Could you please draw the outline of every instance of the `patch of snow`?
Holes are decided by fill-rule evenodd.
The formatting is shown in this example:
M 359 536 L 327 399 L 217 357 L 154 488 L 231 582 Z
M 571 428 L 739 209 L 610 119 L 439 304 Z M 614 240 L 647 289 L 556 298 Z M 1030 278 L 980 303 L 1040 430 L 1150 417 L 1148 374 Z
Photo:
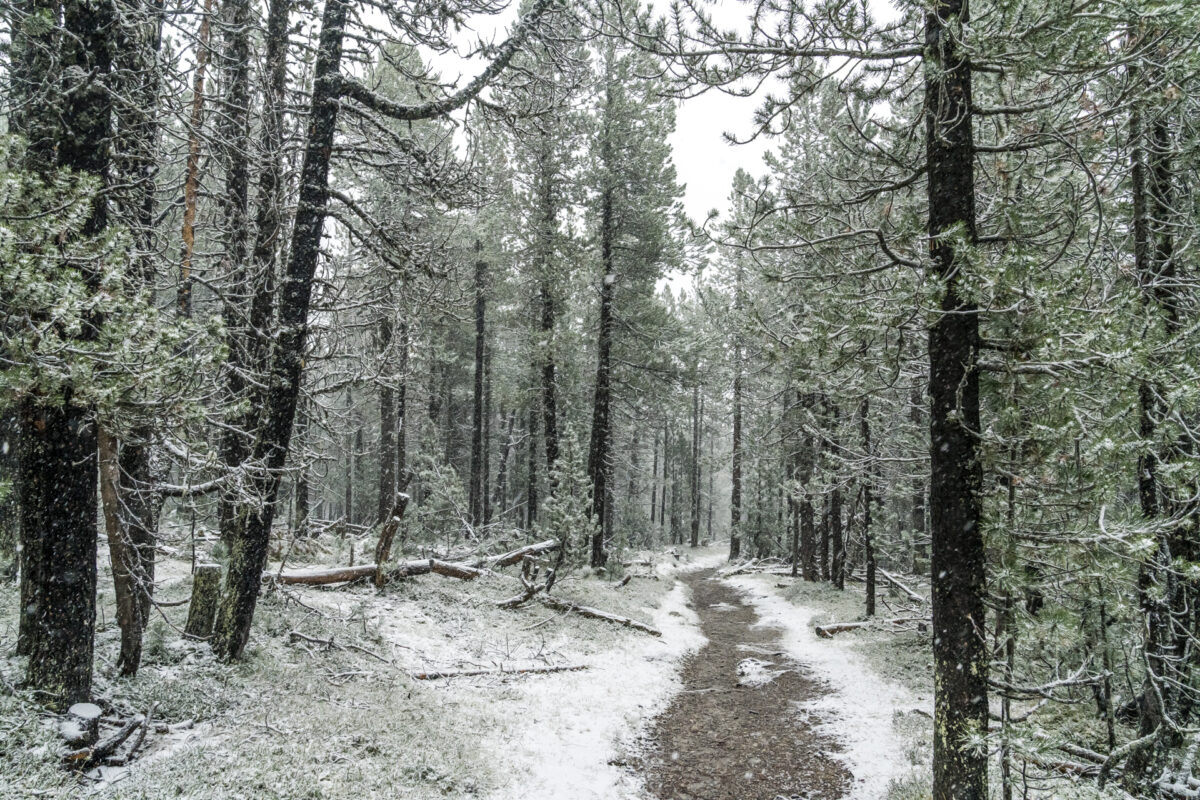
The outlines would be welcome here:
M 682 658 L 705 644 L 696 613 L 688 606 L 690 592 L 682 583 L 676 583 L 652 614 L 651 624 L 663 631 L 661 639 L 644 636 L 630 637 L 625 645 L 591 656 L 589 671 L 554 675 L 509 687 L 527 694 L 526 711 L 517 725 L 503 732 L 504 740 L 485 736 L 481 744 L 503 759 L 508 784 L 488 796 L 490 800 L 528 800 L 532 798 L 565 797 L 574 800 L 633 800 L 645 797 L 641 778 L 622 766 L 625 754 L 634 748 L 637 738 L 683 687 L 677 669 Z M 694 551 L 656 569 L 665 577 L 718 564 L 725 558 L 720 545 L 698 553 Z
M 737 610 L 737 607 L 725 602 L 718 602 L 720 603 L 710 604 L 710 608 L 715 610 L 722 611 L 733 611 Z
M 799 704 L 801 713 L 817 713 L 845 749 L 836 756 L 843 760 L 854 777 L 854 784 L 846 800 L 875 800 L 886 795 L 891 781 L 902 776 L 906 761 L 901 737 L 893 725 L 897 716 L 915 707 L 917 701 L 907 689 L 882 679 L 869 668 L 863 656 L 854 650 L 850 640 L 826 640 L 816 637 L 812 622 L 819 609 L 793 604 L 770 590 L 770 577 L 743 575 L 725 579 L 743 592 L 761 618 L 761 624 L 779 628 L 783 645 L 791 658 L 812 669 L 815 676 L 825 681 L 833 690 L 818 698 Z
M 738 684 L 743 686 L 756 687 L 766 685 L 780 675 L 790 671 L 786 669 L 773 670 L 769 668 L 776 666 L 773 662 L 768 662 L 753 658 L 747 658 L 738 663 L 737 672 L 739 677 Z

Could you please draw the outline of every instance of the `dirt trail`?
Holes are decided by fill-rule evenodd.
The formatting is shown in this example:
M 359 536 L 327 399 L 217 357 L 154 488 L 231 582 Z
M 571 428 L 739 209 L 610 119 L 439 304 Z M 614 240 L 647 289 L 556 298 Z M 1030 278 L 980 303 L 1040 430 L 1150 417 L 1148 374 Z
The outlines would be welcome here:
M 768 800 L 797 797 L 813 800 L 835 800 L 845 795 L 852 776 L 833 755 L 840 749 L 836 740 L 817 729 L 820 720 L 797 709 L 795 704 L 818 696 L 828 688 L 782 652 L 777 629 L 756 626 L 758 616 L 737 591 L 718 579 L 712 570 L 701 570 L 682 579 L 692 588 L 692 602 L 709 643 L 685 662 L 682 674 L 684 689 L 655 723 L 642 764 L 649 790 L 660 800 Z

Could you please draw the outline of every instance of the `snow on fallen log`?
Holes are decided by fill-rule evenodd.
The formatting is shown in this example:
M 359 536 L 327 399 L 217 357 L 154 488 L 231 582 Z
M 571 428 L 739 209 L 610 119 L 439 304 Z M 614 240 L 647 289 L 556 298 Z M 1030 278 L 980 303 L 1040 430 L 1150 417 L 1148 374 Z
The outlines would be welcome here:
M 551 596 L 544 596 L 540 598 L 541 603 L 551 609 L 579 615 L 584 617 L 601 620 L 633 629 L 658 637 L 662 636 L 661 631 L 644 623 L 597 609 L 580 605 Z
M 886 620 L 873 620 L 854 622 L 831 623 L 827 625 L 815 626 L 815 631 L 821 638 L 830 638 L 839 633 L 859 629 L 870 626 L 877 621 L 897 626 L 913 623 L 921 625 L 930 623 L 928 618 L 917 618 L 905 617 Z
M 491 560 L 491 568 L 495 569 L 513 565 L 519 563 L 527 556 L 540 555 L 557 550 L 560 545 L 558 540 L 553 539 L 525 546 L 501 555 Z
M 323 569 L 285 571 L 275 575 L 265 572 L 264 579 L 287 585 L 325 585 L 346 582 L 374 577 L 379 570 L 374 562 L 350 567 Z M 474 580 L 486 571 L 466 564 L 442 561 L 437 559 L 417 559 L 398 563 L 395 567 L 384 572 L 388 579 L 404 578 L 423 574 L 434 573 L 463 580 Z
M 429 559 L 429 568 L 431 572 L 445 576 L 457 578 L 461 580 L 474 580 L 484 573 L 484 570 L 473 567 L 468 565 L 442 561 L 435 559 Z
M 434 680 L 461 677 L 470 677 L 492 675 L 542 674 L 587 670 L 589 665 L 577 665 L 547 666 L 516 668 L 483 669 L 469 670 L 448 670 L 411 673 L 411 677 L 416 680 Z
M 876 571 L 882 578 L 915 602 L 924 604 L 928 604 L 929 600 L 900 582 L 897 578 L 888 572 L 882 569 L 877 567 Z

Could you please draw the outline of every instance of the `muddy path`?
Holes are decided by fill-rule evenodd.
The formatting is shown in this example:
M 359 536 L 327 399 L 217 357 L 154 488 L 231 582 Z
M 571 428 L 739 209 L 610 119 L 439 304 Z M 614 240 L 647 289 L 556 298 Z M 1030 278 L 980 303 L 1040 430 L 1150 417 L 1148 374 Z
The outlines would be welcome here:
M 812 800 L 835 800 L 846 794 L 852 776 L 836 758 L 839 742 L 819 730 L 820 720 L 796 705 L 819 696 L 827 688 L 803 666 L 783 654 L 777 629 L 757 625 L 759 618 L 740 593 L 717 578 L 714 570 L 704 570 L 682 578 L 691 588 L 693 605 L 709 643 L 683 663 L 683 690 L 651 728 L 641 766 L 650 793 L 661 800 L 771 800 L 796 797 Z

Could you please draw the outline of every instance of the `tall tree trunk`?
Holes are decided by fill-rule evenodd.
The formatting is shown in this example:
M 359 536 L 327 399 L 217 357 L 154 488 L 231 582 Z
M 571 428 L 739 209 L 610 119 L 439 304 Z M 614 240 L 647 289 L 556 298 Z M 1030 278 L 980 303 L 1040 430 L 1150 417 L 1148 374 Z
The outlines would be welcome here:
M 220 445 L 222 465 L 231 473 L 240 469 L 250 452 L 253 441 L 254 404 L 247 402 L 248 389 L 253 383 L 248 374 L 254 370 L 248 314 L 250 309 L 246 299 L 250 291 L 247 267 L 249 241 L 250 65 L 249 33 L 251 13 L 249 0 L 225 0 L 221 7 L 219 22 L 224 37 L 219 63 L 223 87 L 218 128 L 218 149 L 225 172 L 221 261 L 222 287 L 222 312 L 226 330 L 228 353 L 223 366 L 227 396 L 224 401 L 226 410 Z M 221 494 L 219 516 L 221 536 L 227 544 L 240 534 L 235 528 L 242 520 L 236 513 L 240 491 L 237 480 Z
M 846 549 L 843 528 L 842 493 L 840 476 L 835 474 L 829 498 L 829 532 L 831 552 L 830 580 L 836 589 L 844 590 L 846 556 Z M 837 403 L 830 403 L 830 437 L 829 449 L 836 454 L 840 449 L 837 439 L 840 413 Z
M 652 446 L 652 467 L 650 479 L 650 503 L 649 526 L 647 530 L 648 547 L 651 538 L 650 533 L 654 526 L 656 521 L 656 515 L 658 491 L 659 449 L 659 433 L 656 428 Z
M 960 35 L 970 27 L 966 0 L 944 0 L 925 14 L 925 86 L 927 177 L 930 253 L 935 276 L 943 282 L 942 312 L 929 331 L 931 466 L 930 497 L 932 608 L 935 690 L 933 800 L 987 800 L 987 754 L 972 743 L 986 734 L 988 718 L 987 651 L 980 631 L 985 625 L 986 572 L 982 524 L 982 475 L 976 436 L 980 428 L 979 374 L 976 361 L 979 330 L 978 308 L 959 292 L 961 274 L 969 255 L 957 249 L 956 241 L 971 247 L 976 243 L 976 228 L 971 68 Z
M 917 573 L 926 568 L 929 555 L 927 540 L 925 499 L 926 495 L 925 479 L 919 470 L 914 472 L 912 479 L 911 506 L 912 572 Z M 910 419 L 916 431 L 923 431 L 922 394 L 919 386 L 914 386 L 910 399 Z
M 409 329 L 407 321 L 403 320 L 399 323 L 398 336 L 398 362 L 397 367 L 398 381 L 395 394 L 395 409 L 396 431 L 395 437 L 396 457 L 396 485 L 408 485 L 411 477 L 409 473 L 407 460 L 407 389 L 409 370 Z
M 346 0 L 327 0 L 324 8 L 314 73 L 311 107 L 292 242 L 279 303 L 279 334 L 272 352 L 272 373 L 265 398 L 264 421 L 255 449 L 255 461 L 266 466 L 249 476 L 251 498 L 241 502 L 235 512 L 242 518 L 231 546 L 225 586 L 212 641 L 215 652 L 224 659 L 240 658 L 247 643 L 267 555 L 280 475 L 289 447 L 303 370 L 308 311 L 329 194 L 328 177 L 338 113 L 338 79 L 349 7 Z
M 701 443 L 701 413 L 700 386 L 697 379 L 693 387 L 691 452 L 690 463 L 690 546 L 694 548 L 699 546 L 700 514 L 700 493 L 701 467 L 700 463 Z
M 1174 567 L 1175 559 L 1190 559 L 1192 546 L 1173 524 L 1159 524 L 1155 550 L 1139 567 L 1138 596 L 1146 620 L 1143 650 L 1148 668 L 1139 705 L 1139 739 L 1158 732 L 1151 746 L 1134 750 L 1125 765 L 1125 784 L 1131 792 L 1144 791 L 1158 779 L 1179 736 L 1171 727 L 1188 725 L 1179 715 L 1183 704 L 1180 687 L 1188 685 L 1187 666 L 1179 655 L 1194 650 L 1187 640 L 1189 592 Z M 1181 325 L 1171 221 L 1173 214 L 1172 146 L 1166 110 L 1148 108 L 1146 99 L 1135 101 L 1130 118 L 1132 204 L 1135 266 L 1148 316 L 1158 318 L 1167 339 L 1176 337 Z M 1138 459 L 1138 488 L 1142 514 L 1147 520 L 1165 522 L 1164 518 L 1184 515 L 1160 481 L 1161 462 L 1178 460 L 1180 453 L 1150 445 Z M 1162 397 L 1171 389 L 1144 379 L 1138 385 L 1139 434 L 1144 442 L 1153 443 L 1159 419 L 1164 413 Z M 1162 78 L 1157 66 L 1146 76 L 1150 98 L 1161 91 Z M 1135 81 L 1142 77 L 1139 68 L 1133 67 L 1130 75 Z M 1153 111 L 1147 130 L 1145 111 Z
M 614 220 L 613 215 L 613 188 L 605 187 L 601 201 L 601 266 L 603 272 L 600 291 L 598 354 L 588 465 L 588 472 L 592 485 L 592 501 L 591 514 L 598 524 L 592 535 L 590 562 L 593 569 L 603 566 L 608 558 L 604 548 L 604 529 L 610 521 L 611 510 L 608 506 L 612 473 L 611 384 L 611 352 L 614 322 L 613 317 L 614 290 L 617 277 L 613 257 Z M 604 164 L 609 163 L 607 134 L 604 143 Z M 605 122 L 606 132 L 609 120 L 606 111 Z
M 306 455 L 302 454 L 297 469 L 294 488 L 294 501 L 292 531 L 292 536 L 296 538 L 306 538 L 310 532 L 309 518 L 310 508 L 309 462 Z M 298 403 L 293 440 L 301 448 L 305 447 L 309 422 L 308 405 L 302 397 Z
M 32 18 L 58 19 L 60 6 L 58 0 L 26 0 L 13 4 L 13 13 L 8 22 L 11 33 L 10 89 L 13 100 L 9 120 L 10 130 L 26 140 L 21 168 L 48 180 L 54 168 L 57 144 L 60 137 L 60 120 L 57 110 L 60 87 L 51 77 L 53 64 L 57 57 L 56 33 L 50 28 L 36 29 L 23 21 Z M 39 398 L 27 396 L 19 401 L 15 422 L 17 453 L 18 531 L 20 580 L 17 655 L 30 655 L 39 636 L 38 612 L 42 605 L 43 582 L 42 543 L 50 528 L 43 517 L 52 506 L 48 504 L 50 497 L 41 495 L 41 479 L 37 473 L 39 468 L 29 467 L 32 483 L 25 485 L 25 451 L 30 450 L 29 458 L 42 460 L 40 432 L 27 430 L 30 424 L 38 424 L 42 416 Z M 52 406 L 56 398 L 44 398 Z
M 99 481 L 106 535 L 108 543 L 116 604 L 116 619 L 121 632 L 117 667 L 122 676 L 136 675 L 141 656 L 143 623 L 138 595 L 140 583 L 137 572 L 139 564 L 135 549 L 122 518 L 120 491 L 120 469 L 117 438 L 102 428 L 98 433 L 98 449 Z
M 196 56 L 188 130 L 188 153 L 185 167 L 184 188 L 184 206 L 182 228 L 182 254 L 176 300 L 176 308 L 179 316 L 186 319 L 192 317 L 193 260 L 195 245 L 195 230 L 199 193 L 199 179 L 206 73 L 208 64 L 213 0 L 205 0 L 197 35 Z
M 385 366 L 379 383 L 380 455 L 376 519 L 378 524 L 382 525 L 388 520 L 395 502 L 396 486 L 396 460 L 397 456 L 396 433 L 396 407 L 391 370 Z M 386 362 L 390 363 L 392 340 L 392 326 L 388 311 L 379 321 L 380 349 L 384 356 Z
M 671 454 L 671 423 L 663 422 L 662 427 L 662 490 L 659 494 L 659 535 L 664 535 L 667 521 L 667 482 L 670 481 L 672 459 Z
M 528 441 L 526 450 L 527 460 L 527 490 L 525 523 L 527 529 L 532 529 L 537 521 L 539 506 L 539 472 L 538 465 L 540 458 L 537 447 L 540 423 L 540 395 L 537 401 L 530 402 L 527 412 Z
M 859 418 L 863 449 L 866 466 L 861 487 L 863 510 L 863 540 L 866 575 L 866 617 L 873 617 L 876 612 L 876 560 L 872 526 L 874 469 L 869 414 L 869 398 L 864 396 L 859 404 Z
M 484 406 L 484 385 L 486 334 L 486 290 L 487 264 L 482 258 L 482 242 L 477 239 L 475 243 L 476 259 L 474 274 L 474 305 L 475 341 L 472 422 L 472 441 L 470 466 L 469 511 L 472 525 L 481 525 L 484 519 L 484 500 L 483 469 L 484 449 L 483 432 L 485 411 Z
M 508 420 L 500 455 L 499 461 L 494 504 L 502 518 L 508 509 L 508 476 L 509 472 L 508 465 L 513 443 L 516 415 L 516 410 L 508 412 Z M 500 412 L 501 419 L 505 416 L 502 406 Z
M 21 565 L 32 569 L 22 580 L 37 582 L 21 591 L 26 624 L 20 632 L 28 641 L 18 648 L 29 656 L 25 683 L 51 705 L 59 708 L 90 698 L 96 605 L 97 437 L 93 409 L 77 401 L 69 382 L 52 396 L 27 395 L 21 403 L 19 491 L 21 506 L 21 545 L 30 551 Z M 45 146 L 57 138 L 58 165 L 95 178 L 103 188 L 108 178 L 112 129 L 112 110 L 108 82 L 115 49 L 117 14 L 111 2 L 85 3 L 73 0 L 63 4 L 31 3 L 27 10 L 58 20 L 61 12 L 62 36 L 57 31 L 31 32 L 28 25 L 17 26 L 12 44 L 19 57 L 11 80 L 30 100 L 18 123 L 39 139 L 27 157 L 30 168 L 40 172 L 51 166 Z M 58 98 L 45 91 L 45 75 L 27 74 L 21 70 L 54 55 L 57 49 L 56 74 L 90 76 Z M 104 193 L 96 193 L 81 232 L 86 238 L 100 235 L 107 226 L 107 202 Z M 94 338 L 99 319 L 85 318 L 82 339 Z M 91 291 L 99 287 L 99 275 L 87 270 L 82 276 Z M 53 121 L 60 114 L 64 128 Z M 36 48 L 51 48 L 41 53 L 31 52 Z
M 493 514 L 491 487 L 492 418 L 492 389 L 493 385 L 492 368 L 492 352 L 490 347 L 485 349 L 484 360 L 484 374 L 482 452 L 481 489 L 483 512 L 483 521 L 486 525 L 491 522 Z
M 707 438 L 709 455 L 708 460 L 709 466 L 707 488 L 706 539 L 711 543 L 713 539 L 713 524 L 715 477 L 714 442 L 715 437 L 710 433 Z
M 730 528 L 730 561 L 738 560 L 741 554 L 743 471 L 744 460 L 743 447 L 743 381 L 740 348 L 735 348 L 735 375 L 733 383 L 732 452 L 731 463 Z
M 545 352 L 543 356 L 541 368 L 541 386 L 543 439 L 550 491 L 553 495 L 555 488 L 555 481 L 553 471 L 558 458 L 559 448 L 557 413 L 556 364 L 553 345 L 556 314 L 553 293 L 553 287 L 549 280 L 543 280 L 539 288 L 539 294 L 541 314 L 541 331 L 545 344 Z
M 130 296 L 153 292 L 155 282 L 156 226 L 155 174 L 158 155 L 158 117 L 161 71 L 158 61 L 162 38 L 162 0 L 123 0 L 124 45 L 115 54 L 115 71 L 122 76 L 116 115 L 118 133 L 114 143 L 116 182 L 123 187 L 113 192 L 114 203 L 133 234 L 135 245 L 127 288 Z M 117 666 L 125 676 L 135 675 L 140 665 L 141 637 L 152 607 L 157 532 L 163 497 L 154 487 L 164 476 L 163 458 L 156 448 L 158 434 L 152 424 L 140 419 L 125 440 L 110 443 L 117 454 L 117 503 L 121 510 L 117 520 L 123 541 L 128 544 L 126 563 L 119 573 L 113 561 L 114 583 L 119 575 L 131 584 L 121 589 L 136 605 L 136 614 L 125 619 L 132 627 L 122 626 L 122 647 Z

